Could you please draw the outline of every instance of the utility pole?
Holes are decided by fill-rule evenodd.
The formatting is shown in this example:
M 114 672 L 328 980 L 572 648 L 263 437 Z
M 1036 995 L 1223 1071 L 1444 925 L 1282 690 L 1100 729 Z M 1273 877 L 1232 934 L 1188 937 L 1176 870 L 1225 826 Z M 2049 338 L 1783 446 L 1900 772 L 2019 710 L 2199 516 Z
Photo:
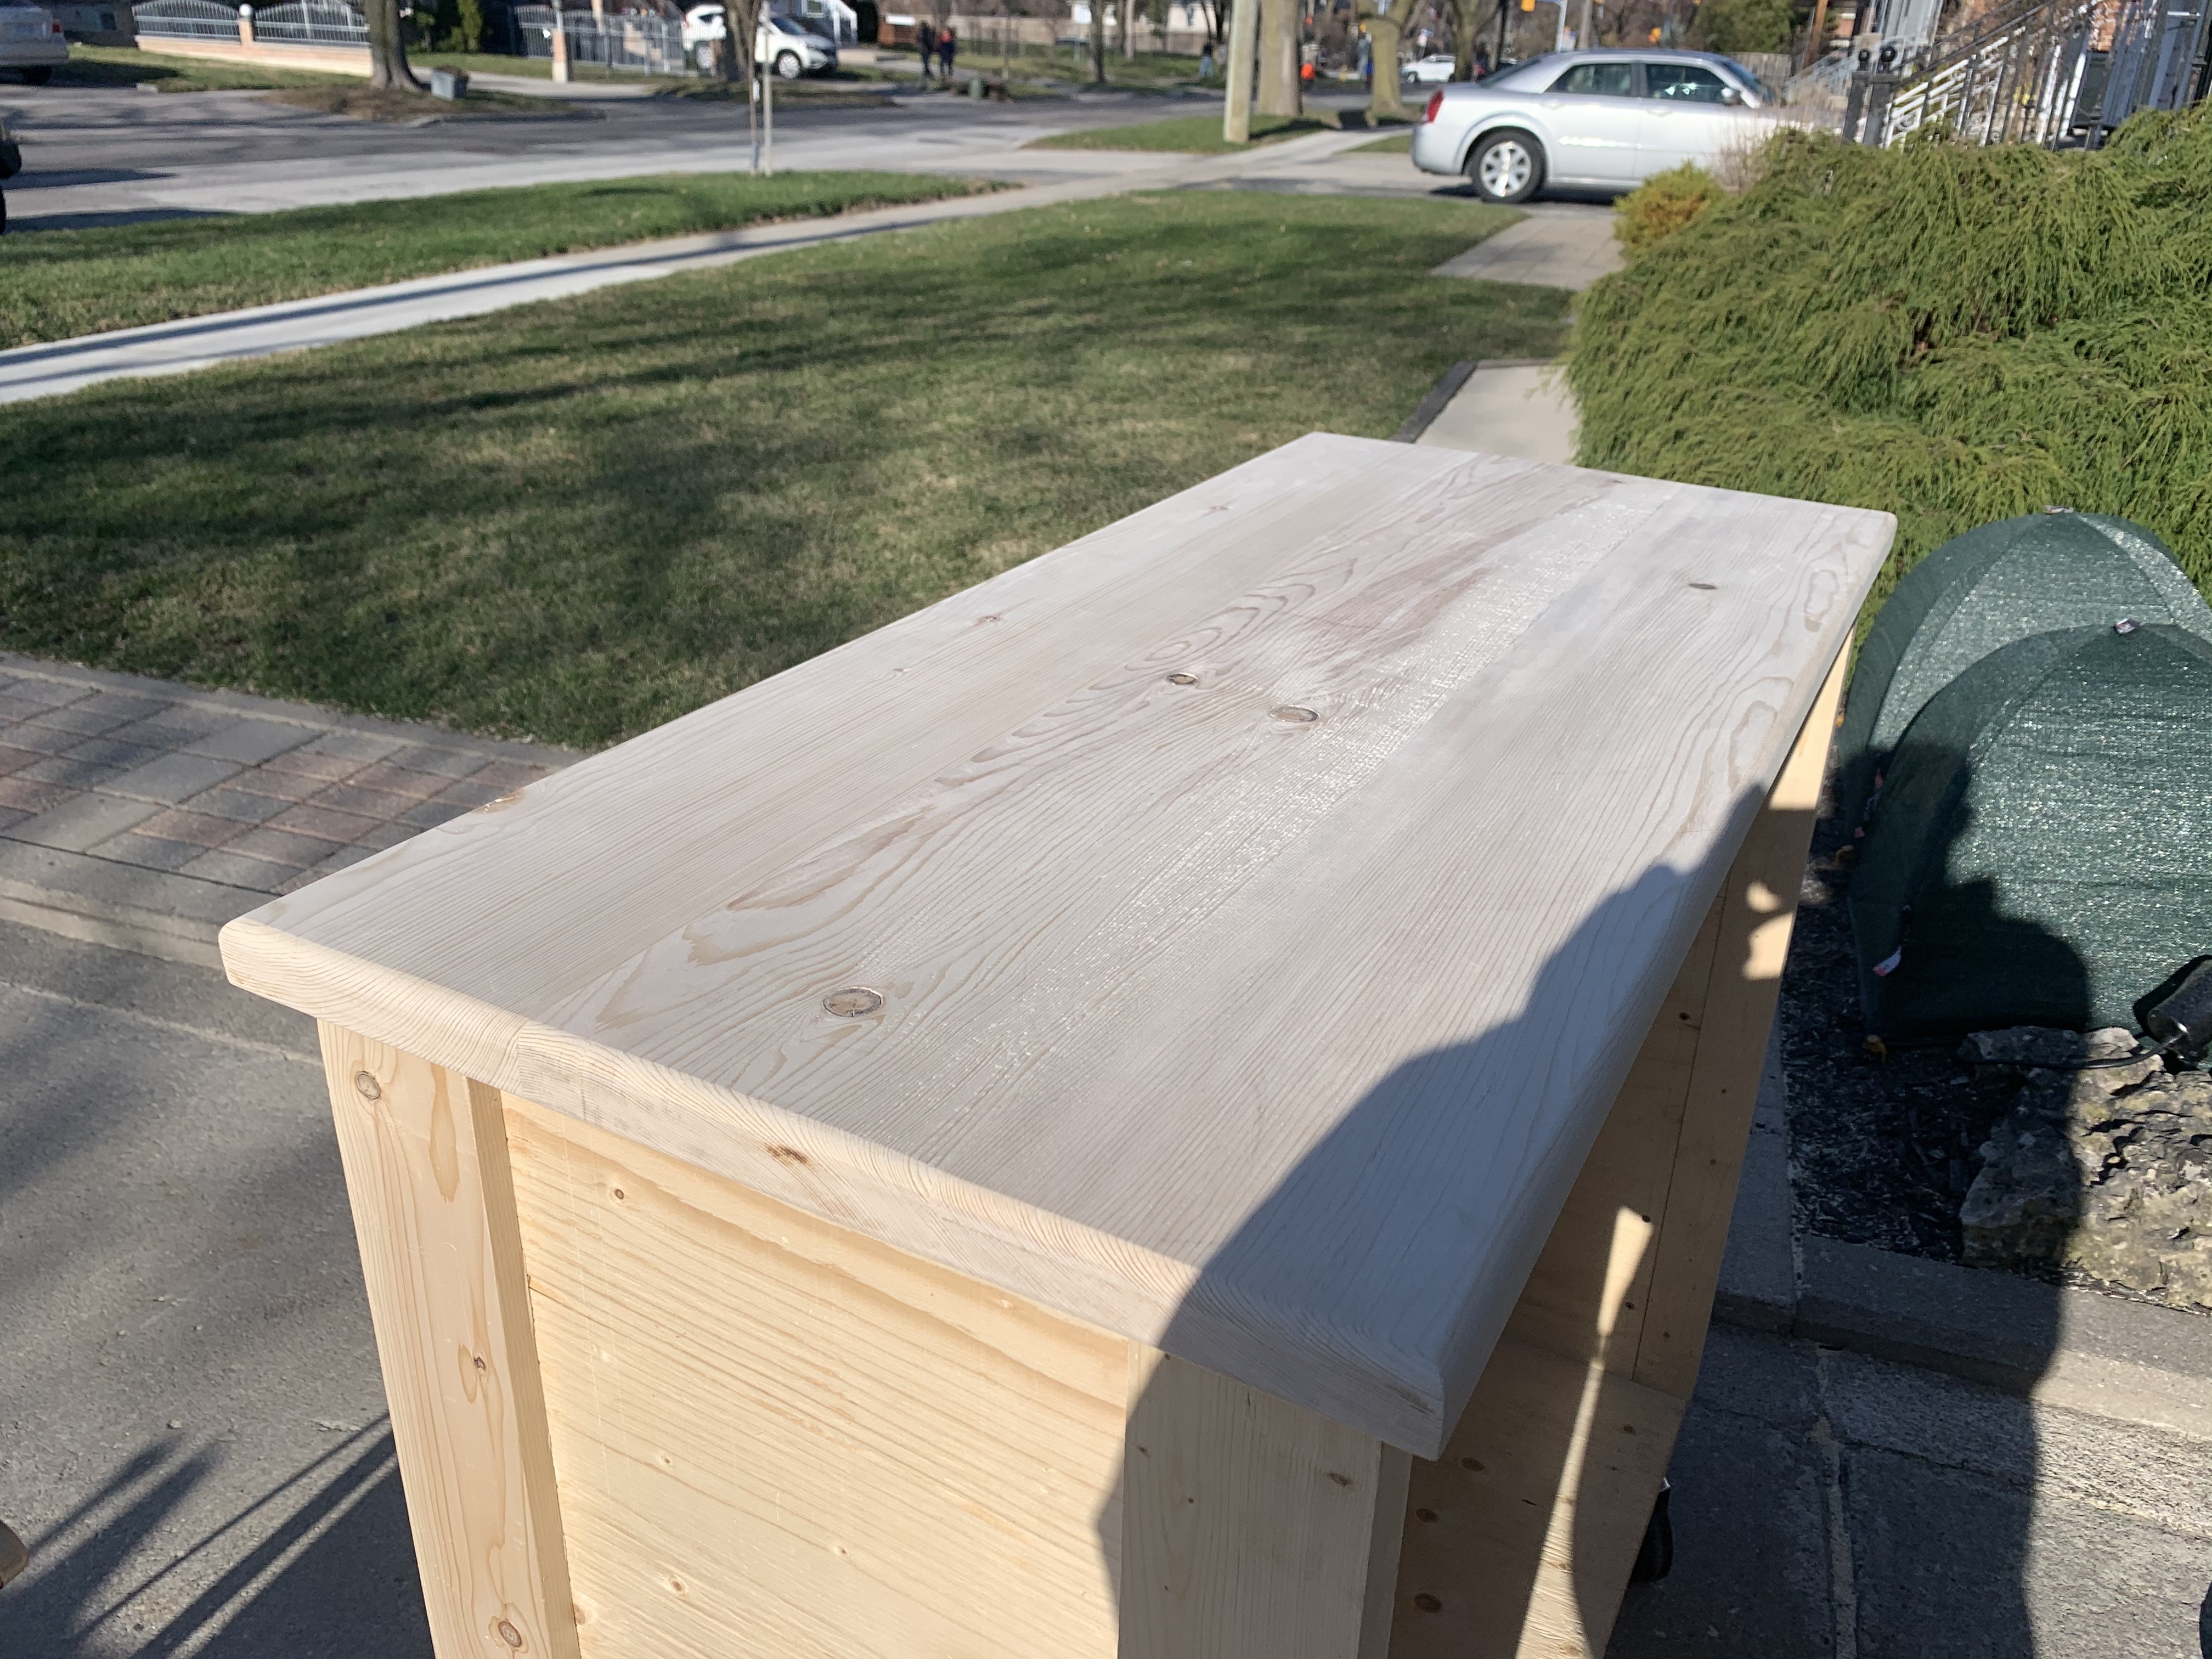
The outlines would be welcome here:
M 1231 7 L 1223 133 L 1225 142 L 1241 145 L 1249 142 L 1253 81 L 1257 41 L 1257 16 L 1261 0 L 1231 0 Z

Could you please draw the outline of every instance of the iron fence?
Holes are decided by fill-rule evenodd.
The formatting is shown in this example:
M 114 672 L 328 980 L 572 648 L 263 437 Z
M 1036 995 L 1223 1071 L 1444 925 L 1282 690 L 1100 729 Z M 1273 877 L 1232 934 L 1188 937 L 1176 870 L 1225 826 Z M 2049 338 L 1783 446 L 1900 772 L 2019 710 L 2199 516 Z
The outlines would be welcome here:
M 237 5 L 216 3 L 216 0 L 147 0 L 134 7 L 136 33 L 140 36 L 240 40 L 240 21 Z
M 653 14 L 622 13 L 595 16 L 589 9 L 556 11 L 550 6 L 515 7 L 514 15 L 528 57 L 550 58 L 554 28 L 559 25 L 566 34 L 568 61 L 573 65 L 593 65 L 611 71 L 660 75 L 682 75 L 689 72 L 680 21 Z
M 351 7 L 323 0 L 295 0 L 292 3 L 256 9 L 253 17 L 256 40 L 288 44 L 367 47 L 368 34 L 363 15 Z
M 1901 53 L 1893 43 L 1855 53 L 1844 118 L 1844 136 L 1868 144 L 1893 145 L 1917 130 L 1939 124 L 1967 142 L 2100 145 L 2118 125 L 2139 110 L 2181 108 L 2201 100 L 2206 93 L 2208 30 L 2212 11 L 2204 0 L 2014 0 L 1922 51 Z

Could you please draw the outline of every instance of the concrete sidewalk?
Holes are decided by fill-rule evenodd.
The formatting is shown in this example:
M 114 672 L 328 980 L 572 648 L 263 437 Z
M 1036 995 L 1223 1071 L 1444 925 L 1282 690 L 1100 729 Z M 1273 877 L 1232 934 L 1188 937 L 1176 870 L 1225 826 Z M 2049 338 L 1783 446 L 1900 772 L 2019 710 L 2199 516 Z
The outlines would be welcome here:
M 1065 167 L 1073 176 L 1027 188 L 793 222 L 783 222 L 501 265 L 0 351 L 0 404 L 59 395 L 108 380 L 170 374 L 349 340 L 830 242 L 1147 189 L 1172 189 L 1234 179 L 1257 163 L 1279 169 L 1366 142 L 1368 134 L 1329 132 L 1285 143 L 1265 152 L 1206 158 L 1122 152 L 1041 152 L 1048 155 L 1105 156 L 1105 161 Z
M 1623 254 L 1613 231 L 1612 209 L 1590 203 L 1538 201 L 1525 207 L 1526 219 L 1434 269 L 1433 275 L 1561 288 L 1577 291 L 1622 266 Z

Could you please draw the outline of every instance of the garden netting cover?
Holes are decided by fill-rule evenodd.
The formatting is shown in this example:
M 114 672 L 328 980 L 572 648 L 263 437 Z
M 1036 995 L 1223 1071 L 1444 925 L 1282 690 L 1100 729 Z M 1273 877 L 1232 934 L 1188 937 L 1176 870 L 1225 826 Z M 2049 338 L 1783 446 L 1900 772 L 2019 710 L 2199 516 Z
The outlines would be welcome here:
M 1839 743 L 1839 808 L 1852 824 L 1863 816 L 1886 756 L 1932 696 L 1966 668 L 1993 651 L 2033 634 L 2131 618 L 2142 623 L 2170 623 L 2212 639 L 2212 611 L 2156 536 L 2124 519 L 2059 511 L 2005 520 L 1967 532 L 1942 544 L 1905 574 L 1869 629 L 1855 665 Z
M 2212 947 L 2212 640 L 2169 623 L 2125 628 L 2105 625 L 2038 634 L 1989 653 L 1930 698 L 1896 744 L 1848 894 L 1864 1012 L 1870 1030 L 1884 1038 L 1913 1038 L 2027 1024 L 2075 1029 L 2136 1025 L 2138 1006 Z

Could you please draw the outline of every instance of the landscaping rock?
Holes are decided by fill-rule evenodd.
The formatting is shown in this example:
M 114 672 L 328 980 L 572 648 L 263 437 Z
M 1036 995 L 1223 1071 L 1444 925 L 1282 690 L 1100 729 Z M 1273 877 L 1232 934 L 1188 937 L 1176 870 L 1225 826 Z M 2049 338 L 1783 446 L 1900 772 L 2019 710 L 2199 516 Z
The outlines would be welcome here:
M 1963 1046 L 1961 1058 L 2019 1066 L 2024 1085 L 2013 1109 L 1980 1148 L 1981 1165 L 1960 1212 L 1964 1257 L 1969 1265 L 2011 1268 L 2063 1267 L 2106 1284 L 2212 1308 L 2212 1075 L 2167 1073 L 2157 1059 L 2087 1071 L 2051 1069 L 2073 1061 L 2124 1056 L 2135 1045 L 2130 1033 L 2114 1029 L 2086 1034 L 2021 1028 L 1973 1035 Z

